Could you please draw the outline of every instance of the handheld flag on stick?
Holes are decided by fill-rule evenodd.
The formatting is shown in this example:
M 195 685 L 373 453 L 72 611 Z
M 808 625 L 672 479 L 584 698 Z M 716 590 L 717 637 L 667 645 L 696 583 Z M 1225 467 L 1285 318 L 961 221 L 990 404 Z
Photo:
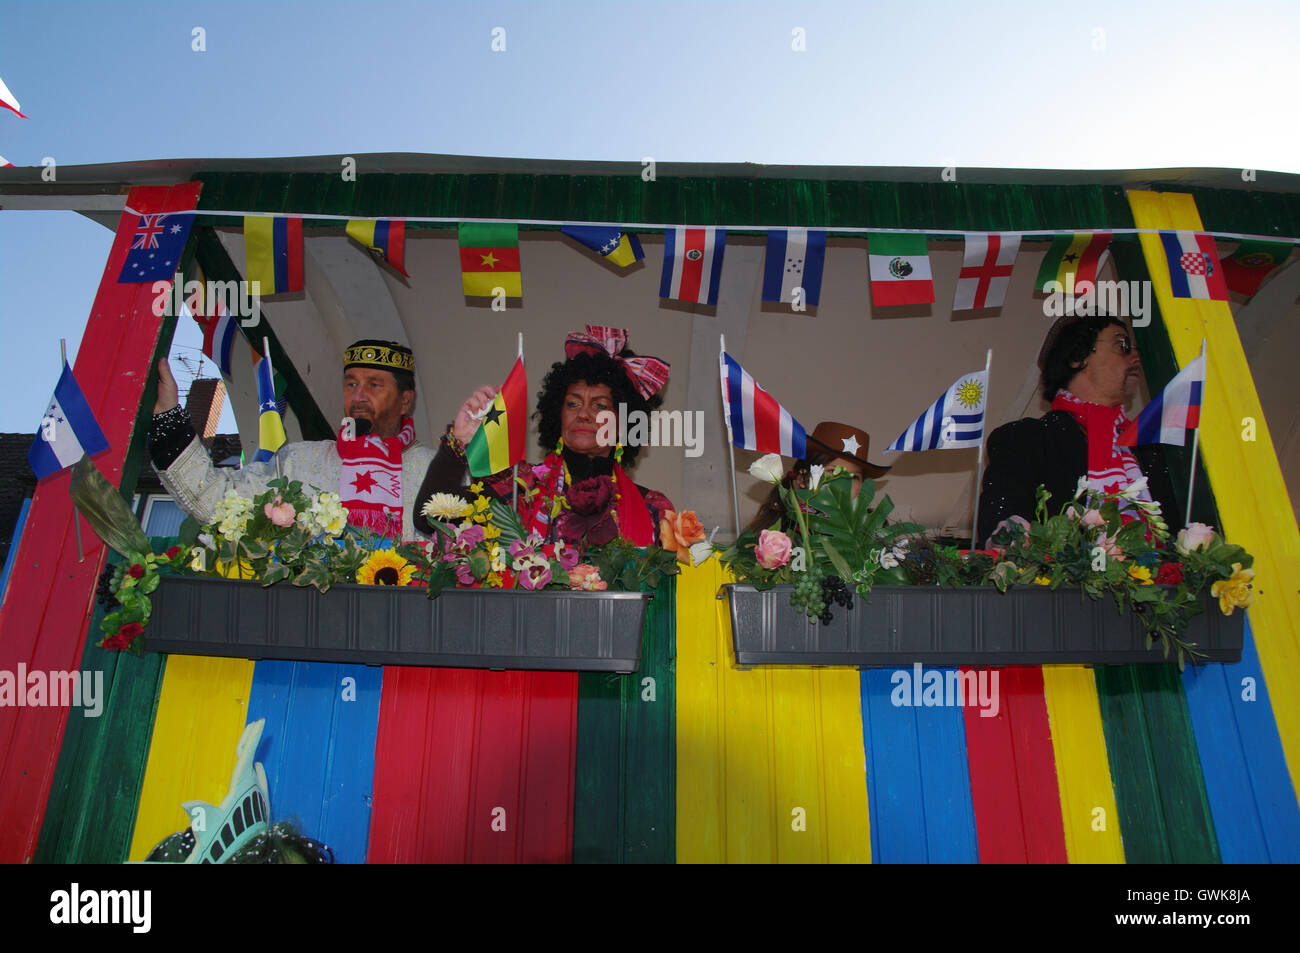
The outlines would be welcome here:
M 720 354 L 720 370 L 725 417 L 733 445 L 743 449 L 797 458 L 806 457 L 806 432 L 804 427 L 751 377 L 724 349 Z
M 1206 372 L 1206 360 L 1203 346 L 1202 353 L 1188 363 L 1118 436 L 1117 443 L 1123 446 L 1145 445 L 1158 443 L 1185 446 L 1186 429 L 1198 429 Z
M 523 459 L 525 454 L 527 401 L 527 382 L 522 354 L 516 361 L 509 374 L 483 418 L 479 428 L 465 449 L 469 472 L 474 477 L 483 477 L 506 470 Z
M 302 291 L 304 286 L 302 217 L 245 216 L 244 221 L 244 234 L 246 257 L 245 277 L 250 282 L 259 281 L 263 295 Z
M 286 441 L 286 437 L 275 393 L 273 372 L 268 340 L 264 338 L 264 357 L 257 365 L 257 375 L 259 406 L 259 448 L 254 462 L 264 462 L 272 460 L 278 450 Z
M 66 360 L 61 375 L 28 454 L 28 461 L 39 480 L 74 464 L 84 456 L 93 456 L 109 448 L 108 442 Z
M 561 227 L 561 232 L 601 255 L 615 266 L 625 267 L 643 259 L 644 252 L 637 236 L 614 227 L 606 226 L 566 225 Z
M 953 449 L 982 446 L 988 379 L 988 364 L 983 371 L 964 375 L 955 382 L 887 448 L 885 452 Z
M 376 254 L 405 277 L 409 277 L 404 267 L 405 220 L 399 219 L 382 219 L 380 220 L 349 220 L 346 227 L 347 234 L 363 246 Z
M 229 313 L 221 294 L 206 295 L 208 286 L 201 268 L 198 273 L 198 291 L 193 302 L 192 316 L 203 332 L 202 353 L 217 366 L 222 376 L 229 380 L 231 374 L 231 357 L 233 344 L 238 332 L 235 319 Z

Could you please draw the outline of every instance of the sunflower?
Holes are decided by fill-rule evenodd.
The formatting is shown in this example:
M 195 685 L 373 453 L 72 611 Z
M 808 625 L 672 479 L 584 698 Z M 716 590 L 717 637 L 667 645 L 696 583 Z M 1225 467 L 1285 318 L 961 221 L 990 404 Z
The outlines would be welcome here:
M 391 550 L 378 550 L 369 556 L 357 572 L 357 581 L 362 584 L 375 585 L 409 585 L 417 567 Z

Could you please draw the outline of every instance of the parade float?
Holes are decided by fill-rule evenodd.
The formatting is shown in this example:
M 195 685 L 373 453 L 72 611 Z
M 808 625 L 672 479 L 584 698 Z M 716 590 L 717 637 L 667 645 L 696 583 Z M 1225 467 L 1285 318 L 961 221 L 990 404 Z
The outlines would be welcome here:
M 459 395 L 499 375 L 516 333 L 557 341 L 581 309 L 614 314 L 677 370 L 669 405 L 707 413 L 714 435 L 692 454 L 660 447 L 647 457 L 648 479 L 721 532 L 710 553 L 668 528 L 655 551 L 618 551 L 598 574 L 622 586 L 580 592 L 561 553 L 510 553 L 550 575 L 540 586 L 490 584 L 493 555 L 455 523 L 438 558 L 273 519 L 284 498 L 233 502 L 224 519 L 266 512 L 257 532 L 219 542 L 220 526 L 190 527 L 179 540 L 120 539 L 105 599 L 94 598 L 108 551 L 90 522 L 75 519 L 66 472 L 44 478 L 35 493 L 0 610 L 2 668 L 103 671 L 110 687 L 100 719 L 53 707 L 0 707 L 0 857 L 13 863 L 138 861 L 186 826 L 185 803 L 220 804 L 246 727 L 264 721 L 256 756 L 268 775 L 269 811 L 344 862 L 1018 861 L 1022 862 L 1279 861 L 1300 859 L 1295 770 L 1300 763 L 1299 600 L 1283 583 L 1300 570 L 1295 517 L 1239 331 L 1247 304 L 1176 296 L 1161 232 L 1200 234 L 1230 246 L 1254 235 L 1294 242 L 1300 226 L 1293 176 L 1264 176 L 1249 185 L 1215 172 L 1054 173 L 972 170 L 958 183 L 919 170 L 637 166 L 415 156 L 358 156 L 350 178 L 337 158 L 183 161 L 62 169 L 56 186 L 23 169 L 0 173 L 3 208 L 74 209 L 107 223 L 116 236 L 73 371 L 110 445 L 90 463 L 127 497 L 143 465 L 157 357 L 167 354 L 183 294 L 123 277 L 131 247 L 150 216 L 179 216 L 190 227 L 174 268 L 183 280 L 244 281 L 255 233 L 298 235 L 298 256 L 237 330 L 281 374 L 289 439 L 332 439 L 340 416 L 337 353 L 360 335 L 404 340 L 438 370 L 421 377 L 416 429 L 433 440 Z M 1153 286 L 1155 299 L 1132 322 L 1152 396 L 1209 344 L 1199 449 L 1164 447 L 1172 469 L 1198 488 L 1187 515 L 1218 534 L 1156 549 L 1127 536 L 1133 558 L 1098 569 L 1069 562 L 1097 542 L 1055 507 L 987 553 L 953 543 L 969 533 L 971 470 L 916 453 L 890 477 L 895 529 L 828 526 L 806 528 L 807 579 L 745 534 L 726 472 L 737 473 L 720 420 L 718 335 L 797 414 L 854 417 L 891 432 L 996 341 L 1003 375 L 982 400 L 1034 415 L 1029 367 L 1049 313 L 1029 266 L 988 261 L 991 276 L 1011 279 L 1004 303 L 950 314 L 945 298 L 964 276 L 963 237 L 1018 234 L 1023 258 L 1047 259 L 1059 235 L 1107 233 L 1114 279 Z M 773 230 L 826 230 L 825 276 L 809 307 L 759 291 Z M 466 223 L 517 223 L 514 281 L 504 299 L 460 292 Z M 884 233 L 919 235 L 938 303 L 891 301 L 867 274 L 866 248 Z M 562 228 L 595 224 L 642 238 L 646 252 L 622 265 L 566 236 Z M 240 351 L 228 383 L 246 445 L 257 445 L 253 361 Z M 708 233 L 703 277 L 690 293 L 668 266 L 687 225 Z M 1251 300 L 1294 318 L 1295 269 L 1283 268 Z M 997 685 L 986 705 L 933 697 L 929 679 Z M 831 474 L 794 508 L 827 520 L 844 481 Z M 1098 531 L 1113 543 L 1125 525 L 1097 499 Z M 870 494 L 844 517 L 865 520 L 884 507 Z M 838 542 L 845 531 L 867 548 L 851 557 Z M 443 558 L 460 542 L 465 573 Z

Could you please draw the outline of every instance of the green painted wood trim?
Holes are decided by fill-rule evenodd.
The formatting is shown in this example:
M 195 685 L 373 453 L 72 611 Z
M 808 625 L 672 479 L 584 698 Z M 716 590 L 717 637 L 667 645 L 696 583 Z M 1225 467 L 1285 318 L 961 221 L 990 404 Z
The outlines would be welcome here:
M 647 609 L 641 669 L 625 676 L 585 673 L 580 675 L 574 816 L 573 863 L 675 863 L 676 752 L 675 699 L 675 577 L 661 583 Z M 642 701 L 644 678 L 654 678 L 655 702 Z
M 1100 666 L 1095 669 L 1103 725 L 1127 863 L 1220 863 L 1219 851 L 1182 684 L 1176 666 L 1170 665 Z
M 1189 187 L 1176 184 L 1154 183 L 1152 191 L 1186 193 L 1193 197 L 1205 228 L 1211 231 L 1286 237 L 1300 236 L 1300 194 L 1271 192 L 1264 183 L 1257 189 L 1219 189 L 1204 187 Z

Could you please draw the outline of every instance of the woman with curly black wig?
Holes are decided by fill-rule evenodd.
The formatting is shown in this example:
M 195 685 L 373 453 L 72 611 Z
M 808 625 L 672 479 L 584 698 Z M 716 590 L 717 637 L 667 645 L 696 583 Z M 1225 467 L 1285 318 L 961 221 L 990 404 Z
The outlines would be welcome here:
M 535 416 L 539 419 L 539 443 L 546 456 L 540 464 L 519 464 L 517 506 L 525 532 L 535 532 L 549 542 L 557 538 L 599 545 L 620 535 L 639 547 L 656 543 L 660 514 L 674 509 L 664 494 L 633 483 L 625 471 L 633 467 L 641 447 L 619 445 L 607 435 L 620 433 L 620 413 L 638 411 L 648 415 L 662 404 L 660 392 L 667 381 L 669 365 L 654 357 L 638 356 L 626 346 L 627 330 L 588 325 L 585 332 L 570 332 L 565 341 L 566 360 L 553 364 L 538 394 Z M 495 399 L 496 389 L 484 386 L 471 394 L 447 429 L 417 497 L 415 527 L 426 534 L 433 531 L 422 509 L 433 493 L 462 492 L 467 468 L 465 448 L 479 427 L 479 418 Z M 484 479 L 485 490 L 507 499 L 515 489 L 511 471 Z

